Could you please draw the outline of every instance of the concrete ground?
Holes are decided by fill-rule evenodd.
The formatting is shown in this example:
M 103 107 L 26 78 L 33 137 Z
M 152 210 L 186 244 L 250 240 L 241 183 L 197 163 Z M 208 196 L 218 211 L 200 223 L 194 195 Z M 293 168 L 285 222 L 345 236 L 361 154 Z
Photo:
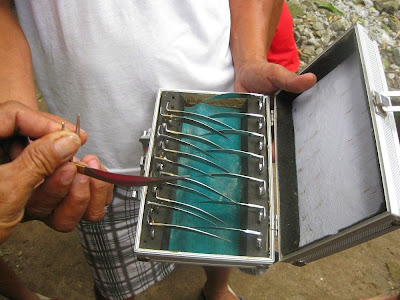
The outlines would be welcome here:
M 396 231 L 363 244 L 309 264 L 303 267 L 297 267 L 284 263 L 275 263 L 265 274 L 258 276 L 251 276 L 234 268 L 230 281 L 231 286 L 237 294 L 247 299 L 356 299 L 363 297 L 381 295 L 394 295 L 400 292 L 400 250 L 398 246 L 400 238 L 400 231 Z M 40 222 L 35 221 L 20 225 L 10 239 L 0 246 L 0 255 L 15 271 L 22 280 L 34 291 L 45 295 L 67 300 L 94 299 L 93 283 L 75 232 L 65 234 L 52 231 Z M 184 265 L 179 265 L 169 276 L 144 292 L 141 296 L 145 300 L 160 299 L 193 300 L 200 299 L 201 290 L 205 280 L 205 275 L 201 267 Z

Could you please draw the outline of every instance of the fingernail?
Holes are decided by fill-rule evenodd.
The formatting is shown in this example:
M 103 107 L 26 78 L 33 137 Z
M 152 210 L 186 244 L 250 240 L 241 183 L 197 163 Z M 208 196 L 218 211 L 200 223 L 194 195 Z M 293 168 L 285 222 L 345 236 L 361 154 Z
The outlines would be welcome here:
M 87 162 L 88 166 L 92 168 L 97 168 L 95 169 L 99 168 L 99 165 L 96 159 L 93 159 Z
M 69 136 L 64 136 L 58 139 L 54 142 L 54 147 L 56 152 L 61 159 L 64 160 L 70 157 L 74 154 L 75 154 L 81 145 L 79 138 L 77 135 L 67 135 Z

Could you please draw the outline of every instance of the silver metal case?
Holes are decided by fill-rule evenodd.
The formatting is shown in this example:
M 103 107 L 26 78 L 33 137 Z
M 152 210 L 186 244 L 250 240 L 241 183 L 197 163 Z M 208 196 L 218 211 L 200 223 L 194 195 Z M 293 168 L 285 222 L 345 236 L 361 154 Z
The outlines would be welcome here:
M 400 147 L 393 114 L 384 112 L 391 104 L 384 73 L 377 44 L 370 39 L 366 29 L 357 24 L 348 31 L 335 43 L 327 49 L 303 71 L 317 74 L 318 82 L 313 89 L 300 95 L 296 95 L 280 91 L 275 98 L 275 122 L 278 208 L 279 228 L 280 260 L 301 265 L 350 247 L 398 228 L 400 196 Z
M 188 202 L 192 205 L 212 210 L 223 222 L 232 203 L 213 191 L 206 193 L 212 200 L 200 196 L 190 196 L 179 188 L 169 186 L 147 187 L 139 189 L 140 210 L 135 250 L 139 259 L 218 266 L 255 267 L 266 267 L 279 260 L 299 265 L 324 257 L 385 233 L 398 227 L 400 212 L 400 147 L 393 114 L 385 110 L 391 103 L 377 45 L 369 38 L 366 30 L 361 25 L 355 25 L 311 63 L 304 72 L 313 72 L 319 78 L 316 86 L 309 91 L 299 95 L 280 91 L 273 96 L 273 111 L 268 96 L 256 94 L 239 94 L 178 90 L 160 90 L 156 101 L 148 151 L 144 162 L 144 175 L 150 176 L 174 174 L 184 175 L 187 168 L 179 165 L 181 153 L 189 148 L 173 139 L 183 137 L 173 132 L 187 132 L 187 118 L 197 118 L 193 115 L 186 115 L 178 112 L 192 109 L 195 104 L 205 103 L 215 109 L 231 109 L 249 114 L 264 115 L 263 126 L 257 118 L 247 117 L 240 118 L 239 130 L 257 133 L 253 135 L 240 134 L 240 151 L 257 155 L 252 156 L 235 153 L 224 153 L 215 160 L 196 150 L 192 152 L 224 167 L 225 159 L 237 158 L 241 165 L 238 190 L 217 176 L 208 180 L 209 176 L 196 171 L 195 179 L 207 184 L 216 180 L 215 187 L 229 193 L 234 190 L 235 201 L 245 204 L 233 213 L 237 220 L 225 225 L 215 218 L 186 206 L 162 200 Z M 217 236 L 209 236 L 186 229 L 192 221 L 187 218 L 179 219 L 176 215 L 182 214 L 182 209 L 184 214 L 198 220 L 194 228 Z M 218 227 L 226 227 L 243 230 L 230 235 Z M 276 165 L 273 169 L 272 157 L 273 153 L 272 135 L 274 135 Z M 208 138 L 213 135 L 223 140 L 219 133 L 205 133 L 202 137 Z M 198 161 L 189 160 L 191 166 L 198 166 Z M 194 213 L 209 221 L 204 224 Z M 212 173 L 225 173 L 213 167 Z M 231 138 L 229 130 L 220 130 Z M 262 156 L 263 166 L 256 158 Z M 203 146 L 208 151 L 215 146 Z M 204 123 L 209 124 L 208 119 L 200 119 Z M 279 249 L 279 258 L 275 253 L 275 248 Z M 226 204 L 205 203 L 215 201 Z M 179 164 L 167 163 L 169 159 Z M 192 202 L 193 197 L 201 200 Z M 257 136 L 264 135 L 264 141 Z M 173 136 L 168 142 L 166 136 Z M 176 220 L 186 220 L 182 224 Z

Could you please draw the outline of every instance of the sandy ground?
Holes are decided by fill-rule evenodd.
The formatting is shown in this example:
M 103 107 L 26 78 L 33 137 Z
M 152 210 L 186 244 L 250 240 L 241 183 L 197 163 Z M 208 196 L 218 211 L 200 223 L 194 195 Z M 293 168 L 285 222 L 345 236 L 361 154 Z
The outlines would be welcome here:
M 252 276 L 235 269 L 230 279 L 230 283 L 235 292 L 247 299 L 357 299 L 361 297 L 381 295 L 394 295 L 400 292 L 400 250 L 398 246 L 400 238 L 400 231 L 395 231 L 376 239 L 311 263 L 303 267 L 297 267 L 284 263 L 275 263 L 265 274 L 258 276 Z M 49 296 L 65 299 L 94 299 L 93 284 L 88 268 L 78 242 L 76 232 L 66 234 L 54 232 L 39 222 L 34 221 L 20 225 L 10 239 L 0 246 L 0 254 L 33 291 Z M 175 271 L 162 281 L 149 289 L 142 295 L 143 299 L 200 299 L 201 289 L 205 279 L 204 273 L 201 267 L 180 265 Z

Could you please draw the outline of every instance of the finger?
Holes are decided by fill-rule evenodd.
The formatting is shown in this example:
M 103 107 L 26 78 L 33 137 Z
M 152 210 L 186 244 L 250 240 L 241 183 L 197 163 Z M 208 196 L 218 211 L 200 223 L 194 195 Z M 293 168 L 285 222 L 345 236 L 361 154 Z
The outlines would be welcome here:
M 52 214 L 46 219 L 45 223 L 52 228 L 58 231 L 63 232 L 68 232 L 74 229 L 76 225 L 80 220 L 84 214 L 90 201 L 91 196 L 90 193 L 90 184 L 89 177 L 77 173 L 72 183 L 67 195 L 59 205 L 54 209 Z
M 278 88 L 286 91 L 296 93 L 300 93 L 305 91 L 311 88 L 316 83 L 317 79 L 315 75 L 311 73 L 307 73 L 302 75 L 298 75 L 290 71 L 284 67 L 280 65 L 274 64 L 269 64 L 268 67 L 269 69 L 267 73 L 270 81 Z
M 11 159 L 12 160 L 13 160 L 21 154 L 25 148 L 29 143 L 29 142 L 28 138 L 20 135 L 18 135 L 8 139 L 11 140 L 11 145 L 9 149 L 9 155 Z
M 52 132 L 59 131 L 61 128 L 61 122 L 65 123 L 67 128 L 71 131 L 75 131 L 75 125 L 74 125 L 58 116 L 34 110 L 16 101 L 8 101 L 0 104 L 0 124 L 3 124 L 0 128 L 0 137 L 6 137 L 14 135 L 16 133 L 33 138 L 38 138 Z M 82 143 L 86 142 L 87 138 L 86 133 L 82 129 L 82 135 L 81 139 Z
M 69 132 L 59 131 L 47 135 L 33 142 L 25 148 L 23 152 L 12 162 L 7 164 L 10 168 L 10 172 L 8 176 L 13 179 L 18 187 L 18 197 L 24 197 L 28 199 L 31 193 L 38 183 L 52 174 L 58 166 L 70 160 L 80 147 L 80 139 L 76 134 Z
M 76 173 L 76 167 L 73 163 L 67 162 L 61 166 L 38 187 L 34 191 L 28 201 L 25 211 L 25 217 L 32 219 L 42 219 L 49 216 L 52 212 L 68 194 Z
M 98 221 L 103 217 L 105 212 L 104 207 L 110 203 L 111 203 L 112 191 L 113 185 L 96 179 L 90 178 L 90 187 L 91 199 L 86 211 L 84 215 L 84 219 L 91 221 Z M 86 162 L 89 167 L 102 170 L 107 171 L 100 163 L 97 157 L 90 155 L 83 157 L 82 161 Z
M 78 136 L 74 134 L 65 132 L 57 132 L 47 135 L 28 146 L 17 159 L 12 162 L 0 165 L 0 223 L 2 228 L 10 233 L 22 218 L 24 213 L 24 209 L 30 196 L 36 185 L 51 174 L 60 165 L 72 157 L 72 156 L 78 149 L 80 145 L 80 140 Z
M 63 122 L 68 130 L 75 132 L 76 132 L 76 125 L 73 124 L 67 121 L 63 118 L 57 115 L 52 114 L 44 112 L 42 113 L 47 117 L 60 124 Z M 83 145 L 87 140 L 87 135 L 86 131 L 81 128 L 80 129 L 80 135 Z M 73 121 L 72 119 L 71 121 Z
M 308 73 L 297 76 L 288 79 L 286 90 L 290 92 L 297 93 L 301 93 L 313 87 L 317 81 L 317 79 L 315 75 L 311 73 Z

